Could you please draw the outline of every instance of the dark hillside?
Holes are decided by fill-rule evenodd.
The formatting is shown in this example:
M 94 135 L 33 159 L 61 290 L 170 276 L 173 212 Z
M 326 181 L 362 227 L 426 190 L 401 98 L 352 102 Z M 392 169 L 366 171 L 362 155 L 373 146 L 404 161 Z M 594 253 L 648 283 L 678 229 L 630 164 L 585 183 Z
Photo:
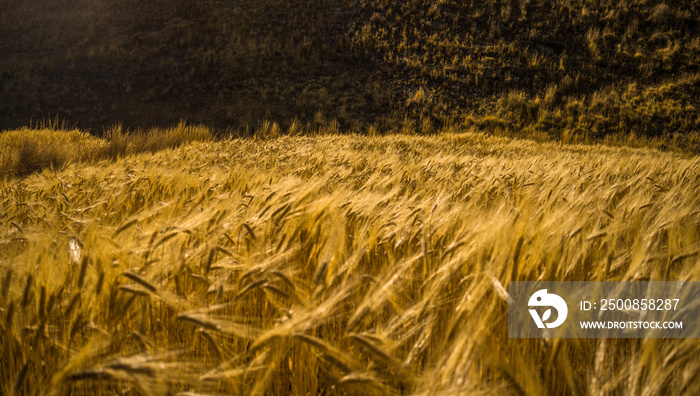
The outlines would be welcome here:
M 221 128 L 253 126 L 265 119 L 288 124 L 295 118 L 312 123 L 326 122 L 333 118 L 347 129 L 386 112 L 388 101 L 382 98 L 382 90 L 371 77 L 372 68 L 353 59 L 344 39 L 349 27 L 346 10 L 330 1 L 275 1 L 115 0 L 39 0 L 34 3 L 4 0 L 1 25 L 0 64 L 3 98 L 0 104 L 0 128 L 25 126 L 29 121 L 57 116 L 62 120 L 99 131 L 115 123 L 130 127 L 159 125 L 169 127 L 181 119 Z
M 654 136 L 695 131 L 700 127 L 698 108 L 700 69 L 700 4 L 693 1 L 658 2 L 648 1 L 433 1 L 413 0 L 405 1 L 363 0 L 352 30 L 355 47 L 379 63 L 396 96 L 395 103 L 406 103 L 409 113 L 455 118 L 493 128 L 523 130 L 557 136 L 564 134 L 590 134 L 597 138 L 607 134 L 633 132 L 641 135 Z
M 397 127 L 397 120 L 412 119 L 424 129 L 450 121 L 508 133 L 564 139 L 629 134 L 680 139 L 695 135 L 700 126 L 698 82 L 700 78 L 700 5 L 693 1 L 468 1 L 312 0 L 308 1 L 82 0 L 2 0 L 0 23 L 0 89 L 0 128 L 10 128 L 53 117 L 98 131 L 118 122 L 128 127 L 169 126 L 181 119 L 220 128 L 258 127 L 266 119 L 287 128 L 295 119 L 308 128 L 335 121 L 341 130 Z

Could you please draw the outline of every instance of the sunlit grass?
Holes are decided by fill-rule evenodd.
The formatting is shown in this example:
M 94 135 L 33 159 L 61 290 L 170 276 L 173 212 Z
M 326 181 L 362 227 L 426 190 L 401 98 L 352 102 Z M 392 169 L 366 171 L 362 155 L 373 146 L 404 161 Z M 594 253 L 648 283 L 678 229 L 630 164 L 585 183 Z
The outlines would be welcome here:
M 198 126 L 189 126 L 182 122 L 175 127 L 163 129 L 153 128 L 148 130 L 126 131 L 120 126 L 112 127 L 100 138 L 76 129 L 71 130 L 49 125 L 37 128 L 23 128 L 0 133 L 0 178 L 26 175 L 45 169 L 59 169 L 71 163 L 86 162 L 143 152 L 157 151 L 165 148 L 174 147 L 193 141 L 208 141 L 214 138 L 209 128 Z
M 0 181 L 0 381 L 3 393 L 102 394 L 175 394 L 179 392 L 226 394 L 470 394 L 474 393 L 559 394 L 697 394 L 700 389 L 697 339 L 527 340 L 506 339 L 508 281 L 522 280 L 698 280 L 700 268 L 700 160 L 654 150 L 549 144 L 492 137 L 470 133 L 423 137 L 395 135 L 381 137 L 337 136 L 234 139 L 196 141 L 161 150 L 68 162 L 60 169 Z

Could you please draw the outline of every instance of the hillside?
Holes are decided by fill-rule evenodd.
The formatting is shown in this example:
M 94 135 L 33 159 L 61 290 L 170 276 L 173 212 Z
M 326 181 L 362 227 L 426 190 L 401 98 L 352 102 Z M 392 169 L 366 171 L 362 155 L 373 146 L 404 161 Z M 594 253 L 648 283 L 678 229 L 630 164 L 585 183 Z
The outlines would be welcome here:
M 220 130 L 256 130 L 264 121 L 276 122 L 285 131 L 294 121 L 309 131 L 328 124 L 341 131 L 380 131 L 410 129 L 425 133 L 448 124 L 505 134 L 568 141 L 595 141 L 611 135 L 659 137 L 690 145 L 699 144 L 700 6 L 695 1 L 508 1 L 270 0 L 206 1 L 184 0 L 75 0 L 5 0 L 0 13 L 0 129 L 16 128 L 38 120 L 56 119 L 99 133 L 118 123 L 128 128 L 169 127 L 184 119 Z
M 695 280 L 700 276 L 700 160 L 654 150 L 540 143 L 466 133 L 427 137 L 336 135 L 202 141 L 163 150 L 75 164 L 0 183 L 0 279 L 0 394 L 100 395 L 249 394 L 427 395 L 440 394 L 699 394 L 698 339 L 507 339 L 507 282 L 519 280 Z M 87 153 L 108 143 L 74 131 L 64 138 L 80 142 Z M 178 135 L 201 136 L 199 130 L 182 130 Z

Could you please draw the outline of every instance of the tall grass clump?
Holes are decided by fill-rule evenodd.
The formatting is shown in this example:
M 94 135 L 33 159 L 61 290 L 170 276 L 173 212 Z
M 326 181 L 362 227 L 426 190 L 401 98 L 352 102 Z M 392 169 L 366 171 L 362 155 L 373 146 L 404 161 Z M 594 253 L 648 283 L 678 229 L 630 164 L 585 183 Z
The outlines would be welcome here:
M 71 162 L 80 161 L 88 161 L 98 158 L 102 153 L 106 145 L 105 141 L 78 130 L 60 130 L 49 128 L 35 129 L 23 128 L 18 130 L 8 131 L 0 133 L 0 172 L 5 176 L 26 174 L 50 167 L 59 168 Z
M 93 136 L 86 132 L 75 130 L 57 129 L 52 127 L 24 128 L 0 133 L 0 177 L 24 176 L 46 168 L 59 168 L 73 162 L 86 162 L 144 152 L 152 152 L 175 147 L 195 141 L 212 141 L 214 137 L 210 129 L 202 126 L 193 126 L 180 122 L 177 126 L 170 128 L 154 128 L 146 130 L 124 131 L 120 125 L 109 128 L 102 137 Z
M 135 131 L 124 131 L 121 125 L 117 125 L 108 129 L 104 136 L 108 143 L 106 150 L 110 156 L 114 156 L 144 152 L 152 152 L 169 148 L 177 147 L 184 144 L 196 141 L 208 141 L 213 139 L 214 137 L 210 129 L 204 126 L 196 126 L 188 125 L 182 120 L 177 126 L 170 128 L 153 128 L 145 130 L 139 129 Z

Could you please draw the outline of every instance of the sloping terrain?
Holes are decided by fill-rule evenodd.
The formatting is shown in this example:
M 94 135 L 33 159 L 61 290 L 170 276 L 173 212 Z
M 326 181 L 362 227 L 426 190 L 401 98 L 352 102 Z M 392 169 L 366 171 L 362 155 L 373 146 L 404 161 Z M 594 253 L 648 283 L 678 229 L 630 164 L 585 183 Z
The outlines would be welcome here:
M 360 15 L 369 16 L 356 21 L 351 30 L 353 41 L 379 63 L 386 76 L 399 74 L 399 78 L 387 78 L 407 103 L 410 114 L 461 119 L 487 127 L 544 134 L 553 137 L 588 135 L 597 138 L 611 134 L 632 132 L 640 135 L 661 136 L 698 130 L 698 87 L 700 60 L 700 6 L 694 1 L 661 2 L 651 1 L 438 1 L 411 0 L 407 1 L 363 0 Z
M 25 126 L 32 120 L 58 119 L 98 133 L 118 123 L 130 128 L 172 125 L 183 119 L 218 129 L 255 130 L 265 121 L 276 122 L 286 131 L 295 121 L 310 130 L 329 124 L 342 131 L 398 130 L 406 128 L 429 134 L 434 128 L 455 123 L 488 131 L 563 141 L 596 141 L 612 135 L 659 137 L 697 146 L 700 64 L 700 7 L 693 1 L 513 1 L 271 0 L 248 1 L 137 0 L 41 0 L 33 1 L 5 0 L 0 15 L 0 129 Z
M 117 123 L 129 127 L 170 126 L 184 119 L 218 128 L 256 126 L 267 119 L 288 124 L 296 117 L 309 122 L 324 123 L 331 115 L 347 128 L 372 116 L 380 110 L 381 92 L 371 81 L 369 68 L 351 60 L 351 54 L 343 49 L 342 37 L 347 25 L 344 13 L 336 12 L 328 1 L 235 1 L 155 0 L 151 1 L 121 0 L 115 1 L 93 0 L 39 0 L 34 2 L 11 1 L 1 18 L 0 70 L 3 96 L 0 106 L 0 129 L 26 126 L 30 120 L 60 119 L 84 129 L 90 127 L 98 132 Z

